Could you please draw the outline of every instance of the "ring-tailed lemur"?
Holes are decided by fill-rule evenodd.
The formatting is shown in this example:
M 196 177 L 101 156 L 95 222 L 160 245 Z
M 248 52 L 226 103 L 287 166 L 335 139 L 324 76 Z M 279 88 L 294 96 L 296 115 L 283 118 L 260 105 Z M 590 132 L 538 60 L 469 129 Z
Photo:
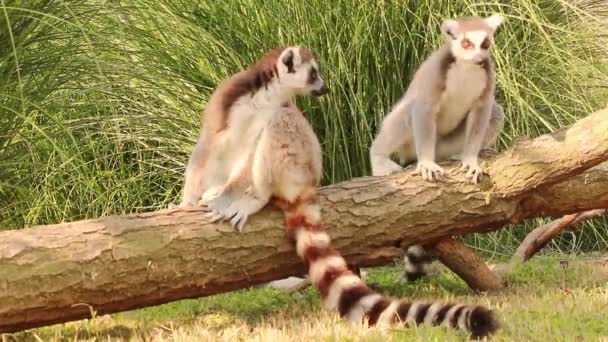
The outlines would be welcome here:
M 205 160 L 209 164 L 222 166 L 222 171 L 231 175 L 220 188 L 208 196 L 204 196 L 203 201 L 215 214 L 216 220 L 228 220 L 241 232 L 248 217 L 270 202 L 282 209 L 286 215 L 287 236 L 306 265 L 310 281 L 318 288 L 327 308 L 338 310 L 341 316 L 356 324 L 367 321 L 369 325 L 389 326 L 398 323 L 443 325 L 468 331 L 475 337 L 489 336 L 498 328 L 492 312 L 483 306 L 435 302 L 431 303 L 391 299 L 376 293 L 348 268 L 344 259 L 334 247 L 322 224 L 317 192 L 322 173 L 322 156 L 320 144 L 311 126 L 303 114 L 286 95 L 306 94 L 321 95 L 327 89 L 318 74 L 319 68 L 311 53 L 301 48 L 287 48 L 273 52 L 262 60 L 267 67 L 250 69 L 248 79 L 263 79 L 262 85 L 229 100 L 241 106 L 223 107 L 228 123 L 214 126 L 217 145 L 221 142 L 222 154 L 194 156 L 190 160 Z M 260 107 L 249 105 L 257 97 L 274 106 L 266 106 L 264 112 L 259 112 Z M 252 122 L 243 123 L 244 118 L 258 118 L 254 137 L 250 136 Z M 233 129 L 228 137 L 239 136 L 239 139 L 220 139 L 221 131 Z M 226 154 L 245 147 L 247 154 L 239 153 L 240 159 Z M 194 201 L 200 190 L 191 195 Z M 202 181 L 199 177 L 190 181 Z M 266 69 L 275 71 L 267 74 Z M 200 153 L 202 147 L 194 153 Z
M 495 71 L 489 55 L 494 33 L 503 20 L 498 14 L 487 18 L 471 17 L 458 20 L 446 20 L 442 29 L 447 43 L 435 51 L 419 66 L 407 91 L 384 119 L 380 130 L 369 151 L 373 176 L 379 176 L 401 171 L 402 167 L 391 160 L 390 155 L 396 151 L 401 164 L 417 161 L 416 173 L 420 173 L 423 179 L 433 181 L 445 172 L 436 162 L 450 158 L 460 159 L 467 178 L 476 183 L 481 179 L 483 171 L 478 161 L 478 155 L 481 149 L 493 145 L 502 126 L 504 116 L 502 107 L 495 102 Z M 424 275 L 431 259 L 420 246 L 411 246 L 405 254 L 405 279 L 414 280 Z
M 234 206 L 244 206 L 238 208 L 239 215 L 232 218 L 232 223 L 245 223 L 248 213 L 261 209 L 266 204 L 267 199 L 253 196 L 252 189 L 248 189 L 247 177 L 251 177 L 251 171 L 248 167 L 262 132 L 270 119 L 293 99 L 298 94 L 322 95 L 328 91 L 324 82 L 318 75 L 318 67 L 312 55 L 305 49 L 294 47 L 273 49 L 254 65 L 246 70 L 233 75 L 218 86 L 211 96 L 201 117 L 201 133 L 186 167 L 183 197 L 180 207 L 195 206 L 202 199 L 210 198 L 222 191 L 225 197 L 230 193 L 246 196 L 242 198 L 231 198 Z M 295 65 L 307 65 L 309 70 L 296 69 Z

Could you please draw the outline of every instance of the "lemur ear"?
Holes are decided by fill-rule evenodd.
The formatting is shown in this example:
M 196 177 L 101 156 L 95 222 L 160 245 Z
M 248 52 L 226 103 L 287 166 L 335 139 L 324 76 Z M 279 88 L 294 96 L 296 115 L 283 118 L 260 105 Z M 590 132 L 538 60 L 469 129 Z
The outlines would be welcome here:
M 285 54 L 282 59 L 282 63 L 287 67 L 287 72 L 290 73 L 295 73 L 294 66 L 294 53 L 290 48 Z
M 456 39 L 456 33 L 455 33 L 459 27 L 459 23 L 455 20 L 449 19 L 444 22 L 442 26 L 442 30 L 446 36 L 452 38 L 452 39 Z
M 498 26 L 502 24 L 504 20 L 505 19 L 501 16 L 497 14 L 494 14 L 489 17 L 485 19 L 485 21 L 490 28 L 494 31 L 498 28 Z

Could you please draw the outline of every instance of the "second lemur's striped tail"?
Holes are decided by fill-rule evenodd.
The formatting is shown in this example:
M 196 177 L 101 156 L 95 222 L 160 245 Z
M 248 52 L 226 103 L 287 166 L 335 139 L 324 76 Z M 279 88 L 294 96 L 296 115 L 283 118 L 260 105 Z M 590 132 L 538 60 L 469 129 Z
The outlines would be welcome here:
M 329 309 L 338 311 L 342 317 L 356 324 L 367 321 L 368 325 L 388 326 L 402 322 L 406 324 L 428 324 L 437 326 L 441 325 L 467 331 L 475 338 L 479 338 L 491 335 L 497 330 L 498 324 L 492 312 L 484 306 L 435 302 L 430 303 L 392 299 L 382 296 L 370 288 L 348 268 L 344 259 L 331 244 L 331 239 L 320 223 L 320 211 L 317 203 L 308 201 L 308 203 L 285 205 L 278 205 L 285 211 L 288 236 L 295 244 L 297 253 L 303 260 L 306 265 L 310 280 L 318 289 L 325 305 Z
M 432 257 L 426 252 L 422 246 L 418 245 L 412 245 L 414 246 L 409 246 L 404 256 L 404 269 L 403 280 L 408 282 L 412 282 L 417 280 L 428 275 L 429 271 L 432 261 Z

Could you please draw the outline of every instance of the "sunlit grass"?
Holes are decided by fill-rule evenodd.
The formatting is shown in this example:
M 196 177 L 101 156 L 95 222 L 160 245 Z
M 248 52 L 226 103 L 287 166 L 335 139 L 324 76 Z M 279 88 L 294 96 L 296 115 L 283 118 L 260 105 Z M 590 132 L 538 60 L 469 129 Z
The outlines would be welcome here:
M 277 290 L 251 289 L 194 300 L 186 300 L 149 308 L 82 321 L 58 325 L 5 336 L 5 341 L 105 341 L 109 340 L 152 341 L 453 341 L 467 341 L 465 333 L 427 326 L 407 328 L 400 327 L 383 332 L 350 327 L 333 312 L 322 310 L 317 290 L 310 288 L 304 291 L 290 295 Z M 399 284 L 399 268 L 387 267 L 372 270 L 368 278 L 385 294 L 416 299 L 457 301 L 487 305 L 494 309 L 502 328 L 492 341 L 603 341 L 608 339 L 608 327 L 605 323 L 605 315 L 608 302 L 608 264 L 578 264 L 579 259 L 561 255 L 553 255 L 548 257 L 539 257 L 515 271 L 509 278 L 509 286 L 501 292 L 482 295 L 472 293 L 462 281 L 451 273 L 443 271 L 435 277 L 413 284 Z

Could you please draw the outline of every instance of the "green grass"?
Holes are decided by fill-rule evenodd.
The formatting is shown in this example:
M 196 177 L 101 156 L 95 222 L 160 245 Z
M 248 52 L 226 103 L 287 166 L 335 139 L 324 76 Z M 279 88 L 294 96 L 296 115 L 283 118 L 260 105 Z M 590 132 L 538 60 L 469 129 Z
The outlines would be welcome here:
M 4 336 L 5 341 L 29 341 L 124 340 L 139 341 L 143 340 L 162 341 L 220 340 L 341 341 L 426 341 L 467 340 L 464 333 L 430 327 L 397 328 L 384 333 L 378 331 L 353 328 L 338 319 L 336 314 L 322 310 L 317 291 L 310 288 L 304 291 L 290 295 L 277 290 L 251 289 L 195 300 L 186 300 L 149 308 L 87 320 L 31 330 L 27 332 Z M 555 254 L 537 258 L 517 269 L 508 277 L 509 285 L 505 290 L 494 294 L 474 295 L 459 278 L 444 269 L 436 276 L 414 284 L 399 284 L 399 268 L 387 267 L 371 270 L 367 280 L 376 284 L 381 292 L 394 296 L 422 299 L 438 299 L 479 303 L 493 307 L 503 326 L 494 341 L 599 341 L 608 339 L 608 327 L 605 323 L 605 315 L 608 304 L 608 264 L 579 264 L 580 257 Z
M 224 78 L 251 63 L 266 50 L 279 45 L 298 44 L 312 48 L 318 54 L 324 77 L 333 91 L 323 100 L 299 99 L 324 146 L 325 184 L 369 174 L 368 149 L 382 117 L 403 93 L 417 65 L 440 41 L 438 28 L 443 18 L 500 12 L 508 19 L 497 35 L 495 54 L 498 76 L 498 97 L 507 110 L 506 128 L 500 135 L 500 148 L 506 148 L 517 136 L 535 136 L 566 125 L 606 104 L 607 58 L 605 27 L 606 11 L 595 1 L 540 0 L 492 1 L 409 1 L 183 0 L 159 2 L 139 0 L 77 1 L 43 0 L 0 0 L 0 148 L 0 229 L 11 229 L 123 213 L 147 211 L 163 207 L 178 200 L 185 162 L 198 134 L 198 115 L 214 86 Z M 608 239 L 604 221 L 588 224 L 582 234 L 568 235 L 554 247 L 591 250 L 606 248 Z M 504 253 L 503 247 L 521 238 L 522 229 L 469 238 L 468 242 L 491 253 Z

